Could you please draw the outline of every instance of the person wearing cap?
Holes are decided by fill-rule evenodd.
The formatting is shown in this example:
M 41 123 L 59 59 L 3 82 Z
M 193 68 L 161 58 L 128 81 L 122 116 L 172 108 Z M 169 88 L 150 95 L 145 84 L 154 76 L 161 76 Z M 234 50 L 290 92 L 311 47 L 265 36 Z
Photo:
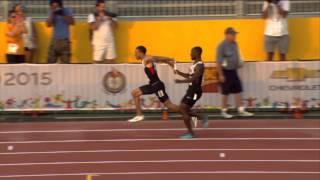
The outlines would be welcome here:
M 265 0 L 263 6 L 262 13 L 262 17 L 267 20 L 266 21 L 265 32 L 264 31 L 265 39 L 265 47 L 267 54 L 267 59 L 268 61 L 272 61 L 274 56 L 274 52 L 277 47 L 280 55 L 280 59 L 281 61 L 285 61 L 289 46 L 289 41 L 288 22 L 287 17 L 290 10 L 290 1 L 288 0 Z
M 225 30 L 225 38 L 220 44 L 217 49 L 217 67 L 219 78 L 221 84 L 222 102 L 222 108 L 221 113 L 222 117 L 230 119 L 234 116 L 227 113 L 228 107 L 228 97 L 231 93 L 235 95 L 235 100 L 239 115 L 244 117 L 253 116 L 252 113 L 246 111 L 242 104 L 241 94 L 243 90 L 241 81 L 238 75 L 238 69 L 242 67 L 243 63 L 240 57 L 240 53 L 238 45 L 236 41 L 236 37 L 237 33 L 231 26 Z
M 58 59 L 59 57 L 61 61 L 61 62 L 66 64 L 70 63 L 71 55 L 70 31 L 70 25 L 74 25 L 74 20 L 72 12 L 69 8 L 65 8 L 64 9 L 62 0 L 50 0 L 50 7 L 49 16 L 46 22 L 47 26 L 49 27 L 53 27 L 53 35 L 49 49 L 48 56 L 48 63 L 57 63 Z
M 26 7 L 19 3 L 18 3 L 13 6 L 12 10 L 16 12 L 18 19 L 20 19 L 24 22 L 27 32 L 22 35 L 24 45 L 25 55 L 25 61 L 28 63 L 32 63 L 33 57 L 34 52 L 36 48 L 36 35 L 34 25 L 31 17 L 28 17 L 26 13 Z

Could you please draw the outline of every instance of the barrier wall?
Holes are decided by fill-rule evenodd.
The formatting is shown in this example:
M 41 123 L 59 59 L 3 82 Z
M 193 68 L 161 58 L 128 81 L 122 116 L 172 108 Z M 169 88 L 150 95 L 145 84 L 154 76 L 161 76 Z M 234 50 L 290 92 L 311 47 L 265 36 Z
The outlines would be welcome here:
M 196 46 L 202 46 L 204 50 L 203 58 L 211 62 L 215 60 L 215 50 L 217 46 L 223 39 L 223 33 L 225 28 L 229 26 L 235 27 L 240 33 L 238 39 L 244 58 L 249 61 L 260 61 L 265 59 L 265 54 L 263 44 L 264 20 L 260 19 L 224 19 L 222 20 L 183 20 L 161 21 L 129 21 L 121 20 L 118 27 L 116 37 L 117 42 L 118 62 L 137 62 L 134 58 L 134 48 L 138 45 L 144 45 L 148 47 L 150 54 L 169 56 L 183 62 L 188 61 L 191 47 Z M 290 41 L 290 48 L 288 56 L 289 60 L 300 59 L 320 59 L 320 17 L 315 17 L 311 18 L 290 18 L 289 23 L 289 30 L 291 34 Z M 73 63 L 91 63 L 92 51 L 90 46 L 88 26 L 86 22 L 78 22 L 72 29 L 72 41 Z M 39 47 L 35 58 L 40 62 L 46 62 L 47 56 L 47 52 L 51 36 L 51 29 L 48 29 L 43 22 L 37 22 L 36 27 Z M 0 25 L 0 63 L 6 62 L 4 56 L 6 49 L 4 32 L 5 24 L 3 21 Z
M 30 110 L 34 109 L 41 110 L 72 110 L 81 109 L 85 110 L 98 109 L 130 109 L 134 108 L 134 103 L 131 99 L 131 90 L 147 83 L 142 65 L 123 64 L 118 65 L 27 65 L 0 65 L 0 110 Z M 239 72 L 242 78 L 245 91 L 243 95 L 243 101 L 246 106 L 252 108 L 279 108 L 300 106 L 309 107 L 320 108 L 320 61 L 311 61 L 309 62 L 284 62 L 280 63 L 256 62 L 246 63 L 244 67 Z M 218 88 L 215 65 L 207 63 L 204 84 L 204 92 L 203 96 L 196 107 L 201 108 L 218 108 L 220 104 L 220 96 Z M 188 85 L 182 84 L 175 84 L 173 79 L 178 78 L 167 65 L 159 65 L 158 69 L 160 77 L 166 85 L 167 91 L 169 95 L 174 103 L 179 103 L 186 91 Z M 142 97 L 142 104 L 145 109 L 158 109 L 163 107 L 154 95 Z M 187 71 L 190 64 L 178 64 L 179 69 Z

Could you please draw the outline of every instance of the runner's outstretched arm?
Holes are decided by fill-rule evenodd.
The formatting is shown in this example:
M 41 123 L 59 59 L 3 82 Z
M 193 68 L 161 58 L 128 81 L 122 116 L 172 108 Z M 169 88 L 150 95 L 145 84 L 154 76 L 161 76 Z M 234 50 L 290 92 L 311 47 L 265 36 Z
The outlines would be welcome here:
M 190 78 L 189 74 L 188 77 L 186 79 L 182 80 L 176 79 L 175 82 L 178 83 L 190 83 L 196 80 L 203 74 L 204 68 L 202 67 L 197 67 L 195 68 L 195 72 Z

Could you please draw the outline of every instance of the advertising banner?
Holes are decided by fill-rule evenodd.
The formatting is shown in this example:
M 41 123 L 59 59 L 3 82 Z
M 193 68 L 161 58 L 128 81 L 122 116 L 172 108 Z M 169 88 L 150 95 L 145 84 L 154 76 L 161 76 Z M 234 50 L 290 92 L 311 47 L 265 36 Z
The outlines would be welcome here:
M 65 65 L 61 64 L 47 65 L 0 65 L 0 111 L 33 110 L 79 110 L 108 109 L 134 109 L 134 103 L 131 96 L 132 90 L 148 83 L 147 79 L 141 64 L 125 64 L 87 65 L 83 64 Z M 278 108 L 300 106 L 318 108 L 320 107 L 320 61 L 314 61 L 312 62 L 256 62 L 246 63 L 239 73 L 242 79 L 244 89 L 243 98 L 243 103 L 250 108 Z M 207 63 L 203 87 L 204 92 L 202 97 L 195 107 L 200 108 L 219 108 L 221 96 L 219 93 L 219 86 L 215 64 L 211 63 Z M 167 92 L 172 102 L 179 104 L 187 89 L 188 84 L 175 84 L 174 80 L 181 77 L 176 76 L 168 65 L 157 65 L 159 76 L 165 84 Z M 154 95 L 142 96 L 142 104 L 144 109 L 161 109 L 163 106 Z M 189 68 L 191 64 L 178 64 L 178 69 L 188 72 Z M 233 106 L 232 99 L 229 106 Z

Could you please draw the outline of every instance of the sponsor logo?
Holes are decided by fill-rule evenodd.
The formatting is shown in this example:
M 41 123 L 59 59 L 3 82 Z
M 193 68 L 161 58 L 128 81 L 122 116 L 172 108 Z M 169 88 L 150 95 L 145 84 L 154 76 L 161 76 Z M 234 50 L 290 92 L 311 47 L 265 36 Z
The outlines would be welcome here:
M 284 70 L 273 71 L 271 77 L 273 79 L 285 79 L 290 82 L 291 81 L 305 81 L 306 79 L 313 78 L 320 78 L 320 69 L 318 70 L 313 70 L 302 68 L 286 68 L 288 69 Z
M 288 82 L 304 82 L 308 79 L 315 78 L 320 78 L 320 70 L 309 69 L 303 68 L 287 68 L 286 70 L 282 70 L 274 71 L 273 72 L 271 76 L 272 79 L 284 79 Z M 320 90 L 320 85 L 318 84 L 304 84 L 298 83 L 300 84 L 293 84 L 295 85 L 289 84 L 283 85 L 273 85 L 269 86 L 269 90 L 272 91 L 316 91 Z
M 202 87 L 204 93 L 218 93 L 218 83 L 219 83 L 217 70 L 216 67 L 206 67 L 205 70 L 204 75 L 204 79 Z
M 126 85 L 126 79 L 124 74 L 117 70 L 118 69 L 113 68 L 111 72 L 109 72 L 104 76 L 103 81 L 103 85 L 105 90 L 109 93 L 115 94 L 119 93 L 125 89 Z
M 291 86 L 287 85 L 282 85 L 278 86 L 272 85 L 273 86 L 269 86 L 269 90 L 272 91 L 320 91 L 320 85 L 295 85 Z

